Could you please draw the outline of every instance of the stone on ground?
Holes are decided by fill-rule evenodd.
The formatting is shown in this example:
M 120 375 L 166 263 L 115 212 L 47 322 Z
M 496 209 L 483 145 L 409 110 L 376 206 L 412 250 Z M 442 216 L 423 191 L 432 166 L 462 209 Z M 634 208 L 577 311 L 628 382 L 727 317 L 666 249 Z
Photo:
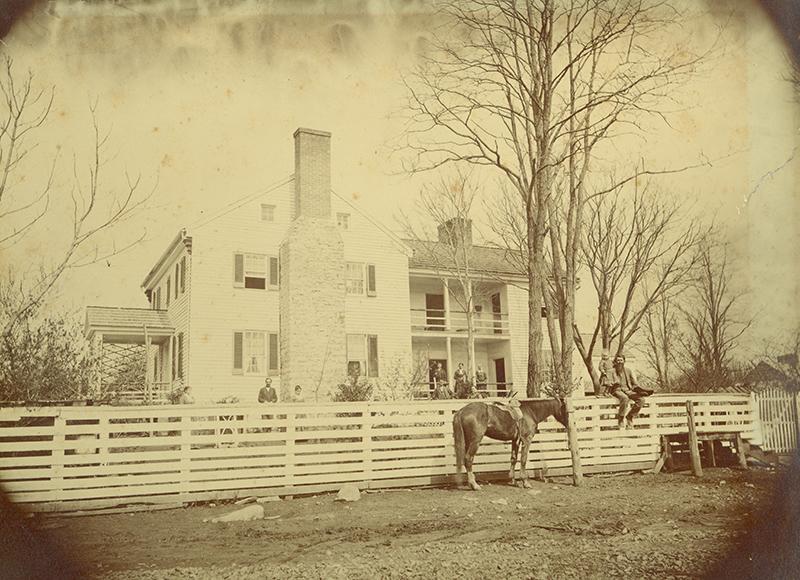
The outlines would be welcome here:
M 357 485 L 355 484 L 345 484 L 339 491 L 334 501 L 345 501 L 350 502 L 359 500 L 361 495 Z
M 219 522 L 246 521 L 250 521 L 264 518 L 264 508 L 260 505 L 249 505 L 245 507 L 232 512 L 220 517 L 210 520 L 214 523 Z

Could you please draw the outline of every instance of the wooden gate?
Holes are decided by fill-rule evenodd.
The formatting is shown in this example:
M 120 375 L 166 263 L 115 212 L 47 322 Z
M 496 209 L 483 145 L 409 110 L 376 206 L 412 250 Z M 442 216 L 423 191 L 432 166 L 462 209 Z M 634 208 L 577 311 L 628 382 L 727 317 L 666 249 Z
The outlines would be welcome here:
M 789 393 L 780 388 L 768 388 L 756 394 L 761 423 L 763 440 L 763 448 L 767 451 L 773 451 L 779 453 L 792 453 L 797 447 L 799 425 L 798 420 L 798 395 Z

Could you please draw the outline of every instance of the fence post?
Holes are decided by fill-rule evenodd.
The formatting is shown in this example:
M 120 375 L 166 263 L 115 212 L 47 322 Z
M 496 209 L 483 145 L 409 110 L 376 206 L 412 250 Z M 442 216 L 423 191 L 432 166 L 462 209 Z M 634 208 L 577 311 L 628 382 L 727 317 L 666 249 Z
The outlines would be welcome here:
M 698 445 L 698 441 L 695 424 L 694 415 L 693 402 L 687 399 L 686 403 L 688 423 L 688 442 L 692 465 L 692 470 L 694 475 L 699 477 L 702 476 L 702 469 Z
M 53 440 L 51 471 L 51 482 L 53 486 L 53 501 L 60 501 L 63 490 L 63 480 L 65 448 L 65 433 L 66 421 L 59 412 L 54 417 Z
M 373 475 L 372 471 L 373 467 L 373 425 L 372 410 L 369 403 L 364 403 L 364 407 L 362 410 L 362 440 L 364 448 L 364 459 L 363 463 L 364 467 L 364 476 L 366 487 L 370 488 L 372 483 Z
M 286 463 L 285 467 L 286 485 L 287 488 L 293 488 L 295 484 L 295 444 L 296 434 L 295 425 L 297 414 L 291 410 L 287 410 L 286 415 L 287 426 L 286 427 L 286 443 L 285 459 Z
M 191 466 L 191 417 L 187 416 L 188 409 L 184 407 L 179 406 L 180 418 L 179 423 L 180 457 L 179 461 L 180 469 L 180 484 L 179 495 L 180 501 L 188 501 L 191 492 L 190 488 Z
M 567 428 L 568 442 L 571 457 L 573 476 L 573 484 L 576 486 L 581 486 L 583 481 L 583 474 L 580 455 L 574 405 L 572 398 L 568 397 L 565 402 L 567 414 L 568 424 Z

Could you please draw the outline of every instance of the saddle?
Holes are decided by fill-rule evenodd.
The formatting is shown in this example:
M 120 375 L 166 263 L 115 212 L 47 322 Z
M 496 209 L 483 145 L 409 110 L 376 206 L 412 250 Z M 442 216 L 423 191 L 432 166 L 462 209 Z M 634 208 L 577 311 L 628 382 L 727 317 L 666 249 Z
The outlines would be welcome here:
M 504 412 L 509 413 L 516 426 L 515 440 L 517 440 L 522 437 L 526 430 L 526 425 L 523 419 L 523 415 L 521 411 L 520 403 L 514 397 L 505 402 L 491 402 L 495 407 Z

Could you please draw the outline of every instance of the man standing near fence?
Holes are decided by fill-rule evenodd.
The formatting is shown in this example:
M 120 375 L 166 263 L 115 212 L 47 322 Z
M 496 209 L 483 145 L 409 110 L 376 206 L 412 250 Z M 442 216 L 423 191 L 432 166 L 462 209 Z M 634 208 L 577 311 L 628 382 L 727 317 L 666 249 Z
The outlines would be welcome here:
M 652 394 L 652 390 L 645 389 L 639 386 L 632 371 L 625 367 L 625 356 L 617 355 L 614 359 L 612 368 L 602 376 L 603 386 L 608 393 L 620 401 L 617 416 L 619 428 L 632 428 L 634 419 L 642 409 L 642 397 Z
M 276 403 L 278 399 L 276 391 L 272 385 L 272 379 L 268 377 L 265 380 L 265 385 L 261 388 L 259 392 L 258 399 L 259 403 Z

